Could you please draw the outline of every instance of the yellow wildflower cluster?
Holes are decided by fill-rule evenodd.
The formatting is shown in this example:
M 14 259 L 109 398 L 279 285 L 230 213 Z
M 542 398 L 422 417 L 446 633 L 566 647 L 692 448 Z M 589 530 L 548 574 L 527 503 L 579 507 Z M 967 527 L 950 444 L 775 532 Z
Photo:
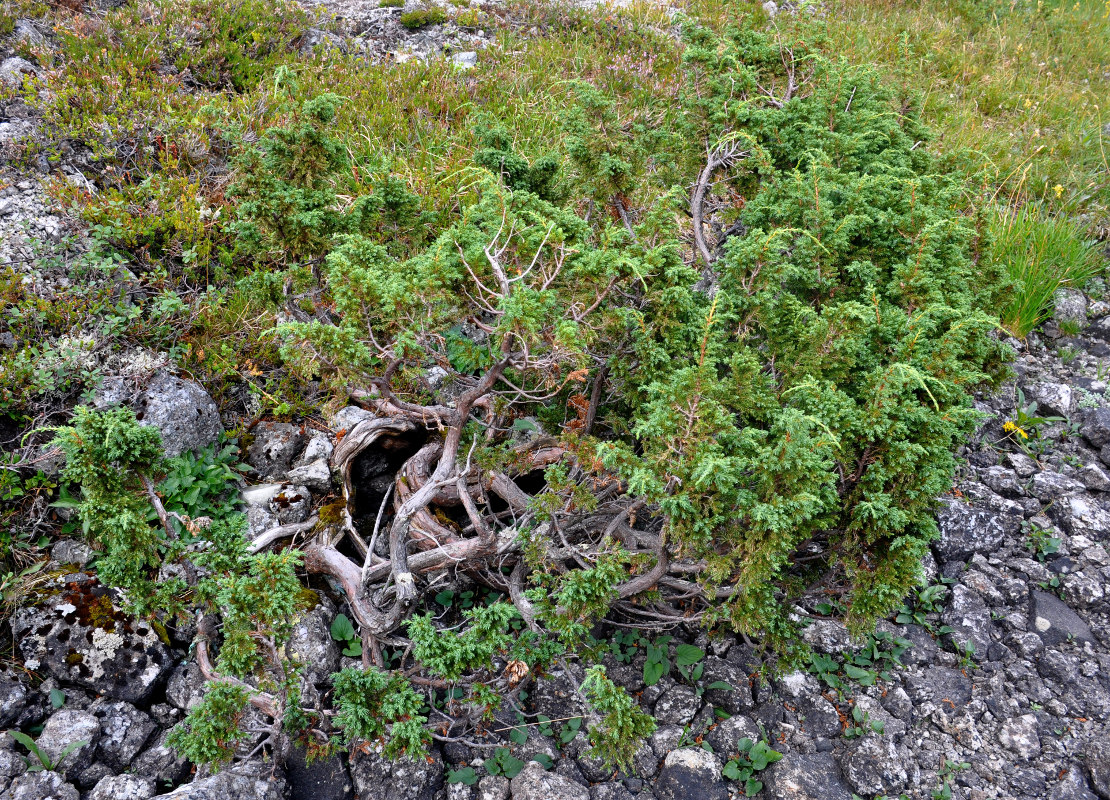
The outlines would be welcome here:
M 1028 435 L 1025 430 L 1011 421 L 1006 421 L 1003 426 L 1003 430 L 1009 433 L 1016 433 L 1024 439 L 1029 439 Z

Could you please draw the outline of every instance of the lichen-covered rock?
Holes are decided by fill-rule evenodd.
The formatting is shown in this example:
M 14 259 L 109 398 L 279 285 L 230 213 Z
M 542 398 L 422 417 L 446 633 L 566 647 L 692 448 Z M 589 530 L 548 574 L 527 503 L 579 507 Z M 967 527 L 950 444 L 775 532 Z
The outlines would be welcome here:
M 27 772 L 27 763 L 23 757 L 10 750 L 0 749 L 0 790 L 8 786 L 11 780 Z
M 254 438 L 247 451 L 245 460 L 255 469 L 259 477 L 267 480 L 282 479 L 304 447 L 307 438 L 303 426 L 277 422 L 260 422 L 250 430 Z
M 96 784 L 89 796 L 89 800 L 148 800 L 155 795 L 156 789 L 153 783 L 147 778 L 131 774 L 122 774 L 104 778 Z
M 50 716 L 42 732 L 36 741 L 37 747 L 44 753 L 55 770 L 71 780 L 93 763 L 101 733 L 100 723 L 96 716 L 86 711 L 63 709 Z
M 510 781 L 504 777 L 487 775 L 482 778 L 478 783 L 476 800 L 509 800 L 510 794 Z
M 655 706 L 654 714 L 658 722 L 680 725 L 684 725 L 688 723 L 694 718 L 701 706 L 701 701 L 696 692 L 691 688 L 681 684 L 675 684 L 658 699 Z
M 1050 646 L 1071 640 L 1082 642 L 1094 642 L 1092 631 L 1085 621 L 1065 603 L 1053 595 L 1040 591 L 1032 591 L 1030 598 L 1030 609 L 1029 613 L 1030 629 L 1038 634 L 1044 644 Z
M 688 800 L 696 797 L 705 800 L 728 800 L 729 795 L 721 774 L 721 764 L 714 755 L 701 748 L 680 748 L 669 753 L 653 785 L 653 791 L 658 800 Z
M 95 704 L 89 709 L 99 720 L 101 733 L 96 752 L 96 760 L 105 764 L 115 772 L 122 772 L 127 768 L 142 749 L 157 727 L 150 716 L 126 702 L 119 701 Z
M 354 787 L 347 769 L 347 758 L 345 754 L 336 755 L 323 759 L 317 759 L 308 765 L 303 749 L 297 747 L 286 765 L 286 777 L 290 790 L 290 800 L 347 800 L 354 796 Z
M 940 537 L 932 544 L 939 563 L 954 561 L 965 561 L 975 553 L 992 553 L 998 549 L 1008 534 L 1016 533 L 1020 525 L 1020 519 L 985 508 L 969 506 L 959 501 L 949 500 L 936 513 Z
M 210 777 L 200 779 L 180 787 L 169 793 L 156 796 L 160 800 L 287 800 L 288 788 L 285 777 L 270 763 L 247 762 L 228 769 Z
M 157 427 L 161 434 L 166 455 L 172 457 L 216 443 L 223 429 L 215 402 L 199 384 L 179 378 L 162 370 L 154 375 L 144 389 L 136 393 L 122 378 L 108 379 L 103 383 L 94 400 L 95 407 L 102 409 L 126 403 L 132 409 L 141 424 Z
M 312 496 L 307 487 L 286 483 L 270 483 L 250 487 L 242 491 L 240 496 L 246 508 L 249 530 L 249 534 L 252 538 L 277 525 L 293 524 L 306 520 L 311 510 Z
M 992 622 L 990 610 L 980 596 L 962 584 L 957 584 L 952 587 L 947 606 L 941 620 L 953 629 L 950 637 L 962 651 L 969 642 L 974 647 L 973 656 L 978 661 L 985 659 L 992 640 L 991 636 Z
M 430 758 L 415 759 L 404 757 L 391 760 L 376 750 L 358 750 L 351 756 L 350 769 L 356 792 L 361 797 L 371 797 L 375 800 L 432 800 L 445 783 L 442 756 L 436 751 L 432 751 Z
M 203 699 L 205 680 L 198 664 L 191 660 L 180 664 L 172 671 L 166 685 L 166 698 L 173 707 L 184 711 L 188 711 L 200 704 Z
M 77 574 L 61 577 L 45 587 L 47 596 L 38 603 L 18 609 L 11 617 L 11 627 L 25 664 L 30 669 L 45 672 L 63 683 L 74 684 L 110 698 L 135 703 L 147 700 L 164 674 L 172 665 L 171 652 L 152 625 L 123 613 L 116 603 L 116 593 L 87 575 Z
M 559 774 L 545 771 L 539 763 L 534 761 L 528 763 L 520 773 L 511 780 L 512 800 L 590 800 L 590 794 L 586 788 Z
M 833 756 L 828 753 L 787 754 L 779 761 L 771 765 L 760 775 L 765 785 L 765 796 L 781 800 L 852 800 L 852 793 L 844 784 Z
M 186 779 L 190 771 L 190 763 L 165 743 L 170 731 L 162 731 L 154 740 L 132 763 L 132 772 L 148 778 L 160 786 L 177 784 Z
M 741 739 L 748 738 L 756 742 L 761 736 L 761 732 L 757 724 L 751 719 L 745 716 L 735 715 L 718 723 L 709 731 L 707 738 L 714 751 L 723 755 L 732 754 L 738 752 L 738 744 Z
M 0 796 L 3 800 L 79 800 L 79 794 L 76 788 L 65 782 L 63 776 L 56 772 L 50 771 L 39 771 L 26 773 L 14 779 L 4 795 Z
M 1073 393 L 1071 387 L 1063 383 L 1047 382 L 1042 382 L 1026 387 L 1025 392 L 1026 397 L 1038 403 L 1038 413 L 1047 416 L 1069 417 L 1072 413 L 1073 401 Z
M 0 675 L 0 728 L 21 728 L 34 724 L 43 718 L 46 713 L 45 698 L 38 693 L 31 691 L 20 681 L 5 675 Z
M 854 790 L 861 795 L 875 796 L 884 794 L 894 796 L 898 795 L 907 785 L 910 778 L 891 738 L 873 734 L 869 734 L 851 742 L 841 761 L 845 777 Z
M 296 467 L 289 471 L 286 476 L 288 480 L 304 486 L 318 493 L 325 493 L 331 490 L 332 485 L 331 472 L 327 460 L 322 458 L 312 462 Z
M 1086 749 L 1084 767 L 1087 772 L 1091 787 L 1098 796 L 1104 800 L 1110 800 L 1110 741 L 1103 735 L 1091 743 Z
M 1008 720 L 1002 724 L 999 733 L 999 742 L 1020 759 L 1027 761 L 1041 752 L 1041 744 L 1036 716 L 1030 714 L 1027 714 Z

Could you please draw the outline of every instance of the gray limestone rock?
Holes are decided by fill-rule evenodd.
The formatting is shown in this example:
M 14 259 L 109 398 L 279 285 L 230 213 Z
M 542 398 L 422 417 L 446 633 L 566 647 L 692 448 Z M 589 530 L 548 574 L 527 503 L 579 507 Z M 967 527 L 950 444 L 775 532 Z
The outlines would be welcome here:
M 658 800 L 685 800 L 696 797 L 705 800 L 728 800 L 729 795 L 721 774 L 721 764 L 714 755 L 701 748 L 688 747 L 675 750 L 668 754 L 660 771 L 653 785 L 653 791 Z
M 834 757 L 829 753 L 798 754 L 788 753 L 779 761 L 773 764 L 761 774 L 765 795 L 776 800 L 852 800 L 852 794 L 842 779 Z
M 322 494 L 331 490 L 332 484 L 331 472 L 326 459 L 322 458 L 310 463 L 294 468 L 286 474 L 289 481 L 306 486 L 309 489 Z
M 199 449 L 215 443 L 223 430 L 216 403 L 199 384 L 179 378 L 166 372 L 158 372 L 138 395 L 131 394 L 123 379 L 106 379 L 93 403 L 100 409 L 126 402 L 134 411 L 141 424 L 157 427 L 162 434 L 163 446 L 167 456 L 175 456 L 185 452 Z
M 294 460 L 304 448 L 307 439 L 303 426 L 278 422 L 260 422 L 250 430 L 254 438 L 247 450 L 246 460 L 257 472 L 260 477 L 266 480 L 284 479 Z
M 1065 287 L 1057 290 L 1054 296 L 1054 317 L 1058 323 L 1065 322 L 1073 322 L 1085 327 L 1087 321 L 1087 299 L 1085 294 L 1079 290 Z
M 127 615 L 116 605 L 116 593 L 86 575 L 59 577 L 53 584 L 59 591 L 39 604 L 19 608 L 11 617 L 12 630 L 27 668 L 45 672 L 62 682 L 80 686 L 113 699 L 138 702 L 146 701 L 172 663 L 170 651 L 147 622 Z
M 306 676 L 314 682 L 321 682 L 338 669 L 339 663 L 339 654 L 336 643 L 330 632 L 330 625 L 335 615 L 323 606 L 318 606 L 300 617 L 293 628 L 290 644 L 292 651 L 304 667 Z
M 156 789 L 153 783 L 147 778 L 131 774 L 118 775 L 105 777 L 96 784 L 89 796 L 89 800 L 148 800 L 155 795 Z
M 158 800 L 286 800 L 289 789 L 284 778 L 271 763 L 248 762 L 182 786 L 169 793 L 157 796 Z
M 1030 713 L 1005 721 L 999 731 L 999 742 L 1018 758 L 1027 761 L 1040 754 L 1041 750 L 1041 744 L 1036 717 Z
M 520 773 L 511 780 L 512 800 L 590 800 L 590 793 L 586 788 L 559 774 L 545 771 L 539 763 L 533 761 L 528 763 Z
M 1094 642 L 1092 631 L 1085 621 L 1065 603 L 1053 595 L 1040 591 L 1033 591 L 1030 596 L 1029 627 L 1038 634 L 1045 645 L 1052 646 L 1072 639 L 1081 642 Z
M 50 716 L 42 732 L 36 741 L 37 747 L 46 755 L 54 769 L 70 780 L 93 763 L 101 733 L 100 722 L 94 714 L 80 710 L 62 709 Z M 74 749 L 69 749 L 78 743 L 82 743 Z
M 354 753 L 350 762 L 350 770 L 356 793 L 361 797 L 371 797 L 377 800 L 433 800 L 444 784 L 444 772 L 442 756 L 434 750 L 429 759 L 414 759 L 405 757 L 390 760 L 378 752 L 361 750 Z
M 1070 417 L 1073 407 L 1073 393 L 1071 387 L 1063 383 L 1043 382 L 1026 387 L 1025 392 L 1026 398 L 1036 401 L 1038 405 L 1037 414 L 1044 416 Z
M 79 794 L 76 788 L 65 782 L 63 776 L 56 772 L 50 771 L 26 773 L 14 779 L 4 794 L 0 796 L 4 800 L 79 800 Z
M 940 509 L 937 514 L 940 537 L 932 544 L 938 560 L 942 564 L 952 561 L 965 561 L 975 553 L 991 554 L 1000 547 L 1008 534 L 1017 534 L 1021 519 L 987 509 L 970 506 L 955 500 L 948 500 Z
M 1089 789 L 1080 767 L 1072 766 L 1064 774 L 1048 794 L 1048 800 L 1097 800 L 1096 795 Z
M 157 785 L 176 784 L 186 779 L 190 770 L 190 763 L 165 743 L 170 731 L 162 731 L 154 740 L 134 761 L 132 767 L 134 773 L 154 781 Z
M 954 629 L 950 637 L 961 651 L 969 641 L 974 647 L 973 657 L 979 661 L 986 659 L 988 649 L 992 641 L 991 635 L 992 621 L 990 611 L 981 597 L 962 584 L 955 584 L 952 588 L 948 603 L 942 616 L 942 621 Z
M 151 717 L 128 703 L 120 701 L 95 704 L 89 709 L 100 722 L 101 736 L 97 745 L 96 760 L 106 765 L 117 773 L 125 770 L 139 753 L 157 727 Z
M 905 789 L 909 780 L 909 776 L 892 740 L 888 737 L 877 735 L 872 733 L 852 741 L 841 759 L 845 778 L 858 794 L 871 796 L 883 794 L 895 796 Z
M 694 718 L 701 706 L 701 700 L 693 689 L 681 684 L 676 684 L 669 689 L 657 700 L 653 714 L 660 723 L 682 725 L 688 723 Z
M 38 69 L 28 61 L 18 56 L 12 56 L 0 62 L 0 85 L 16 88 L 20 87 L 26 77 L 38 75 Z
M 46 700 L 40 693 L 30 691 L 21 681 L 0 674 L 0 728 L 21 728 L 36 723 L 46 715 Z

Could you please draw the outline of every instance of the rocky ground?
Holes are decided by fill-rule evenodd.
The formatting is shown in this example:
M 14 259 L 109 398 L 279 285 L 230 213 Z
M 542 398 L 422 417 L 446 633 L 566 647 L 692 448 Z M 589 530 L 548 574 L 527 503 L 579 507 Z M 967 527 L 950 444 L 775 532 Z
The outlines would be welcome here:
M 451 800 L 718 800 L 743 794 L 743 786 L 721 775 L 744 738 L 767 741 L 783 757 L 758 773 L 762 797 L 816 800 L 910 796 L 916 798 L 1110 800 L 1110 473 L 1110 305 L 1073 290 L 1059 294 L 1055 319 L 1023 343 L 1014 341 L 1016 382 L 978 401 L 985 422 L 964 453 L 966 464 L 937 512 L 942 534 L 925 569 L 929 583 L 897 619 L 880 625 L 886 643 L 852 641 L 817 599 L 797 612 L 811 620 L 804 634 L 817 656 L 812 670 L 777 675 L 762 666 L 750 641 L 675 630 L 671 649 L 684 640 L 705 652 L 696 680 L 674 668 L 651 687 L 644 683 L 644 648 L 631 647 L 608 660 L 609 675 L 633 692 L 660 725 L 628 774 L 614 774 L 585 756 L 584 735 L 565 725 L 530 727 L 525 742 L 500 741 L 527 765 L 511 779 L 482 764 L 492 751 L 457 743 L 436 749 L 427 761 L 387 760 L 370 747 L 308 766 L 295 758 L 284 770 L 250 760 L 214 777 L 200 774 L 165 745 L 166 733 L 200 697 L 203 680 L 188 655 L 192 631 L 147 624 L 120 613 L 117 599 L 86 570 L 94 553 L 76 540 L 60 540 L 26 604 L 10 618 L 19 656 L 0 673 L 0 729 L 41 729 L 38 758 L 8 736 L 0 737 L 0 799 L 143 800 L 147 798 Z M 84 181 L 76 158 L 17 171 L 5 161 L 36 123 L 18 99 L 0 112 L 0 221 L 0 261 L 41 285 L 43 297 L 82 250 L 44 190 L 44 180 Z M 257 471 L 243 498 L 253 533 L 307 519 L 313 505 L 336 490 L 328 461 L 338 434 L 367 412 L 348 407 L 323 426 L 261 422 L 245 458 Z M 97 401 L 132 403 L 180 451 L 214 442 L 223 427 L 216 404 L 196 383 L 168 374 L 158 353 L 118 355 Z M 320 29 L 310 45 L 358 48 L 374 58 L 451 54 L 463 67 L 477 62 L 484 35 L 452 24 L 410 33 L 397 21 L 403 10 L 344 0 L 325 4 L 342 18 L 331 30 Z M 307 691 L 327 692 L 327 676 L 345 662 L 329 628 L 343 607 L 323 586 L 319 604 L 300 621 L 293 649 L 306 666 Z M 558 721 L 582 714 L 575 672 L 557 672 L 531 690 L 532 711 Z M 22 22 L 0 49 L 0 80 L 11 85 L 36 66 L 14 55 L 18 40 L 48 34 Z M 54 275 L 30 274 L 28 260 L 46 248 L 60 264 Z M 448 773 L 470 767 L 479 781 L 448 783 Z M 873 655 L 876 648 L 900 653 L 896 659 Z M 96 343 L 73 347 L 90 358 Z

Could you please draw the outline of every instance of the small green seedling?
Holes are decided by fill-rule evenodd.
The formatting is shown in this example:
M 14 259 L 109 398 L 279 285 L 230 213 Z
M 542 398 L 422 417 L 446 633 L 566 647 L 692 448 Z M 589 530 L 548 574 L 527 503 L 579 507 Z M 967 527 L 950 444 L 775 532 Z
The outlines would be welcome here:
M 332 624 L 330 630 L 332 638 L 343 645 L 342 655 L 350 657 L 360 657 L 363 653 L 361 640 L 350 619 L 345 614 L 338 614 Z
M 19 731 L 7 731 L 10 736 L 25 747 L 37 758 L 38 763 L 34 764 L 28 759 L 24 759 L 29 772 L 52 771 L 71 753 L 87 745 L 88 741 L 83 740 L 71 743 L 59 755 L 56 760 L 51 760 L 47 754 L 41 750 L 30 736 Z

